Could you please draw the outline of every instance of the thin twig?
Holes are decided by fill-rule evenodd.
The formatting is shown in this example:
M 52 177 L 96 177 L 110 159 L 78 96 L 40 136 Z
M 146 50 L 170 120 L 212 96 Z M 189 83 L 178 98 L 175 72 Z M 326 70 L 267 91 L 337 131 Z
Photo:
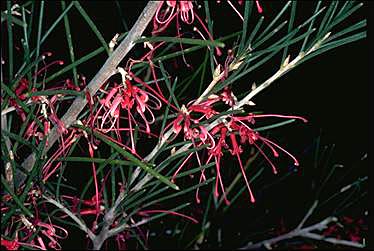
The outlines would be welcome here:
M 309 210 L 300 223 L 297 227 L 296 229 L 301 229 L 302 227 L 308 219 L 313 213 L 318 204 L 318 200 L 315 200 L 313 204 L 310 208 Z
M 312 231 L 320 231 L 327 228 L 331 222 L 335 222 L 338 220 L 334 217 L 328 217 L 320 222 L 305 228 L 298 229 L 298 228 L 287 233 L 273 238 L 261 241 L 257 243 L 249 243 L 239 249 L 242 250 L 247 250 L 258 249 L 262 247 L 266 247 L 267 249 L 271 249 L 271 245 L 279 242 L 283 240 L 291 239 L 297 237 L 302 237 L 325 241 L 330 243 L 342 245 L 359 248 L 364 248 L 365 245 L 356 242 L 344 240 L 339 240 L 334 238 L 326 237 L 320 234 L 312 233 Z
M 76 222 L 83 231 L 87 233 L 88 237 L 92 240 L 94 240 L 96 236 L 94 234 L 86 225 L 69 210 L 67 208 L 57 201 L 43 194 L 42 193 L 42 197 L 48 202 L 54 205 L 59 208 L 65 213 L 72 219 Z
M 331 243 L 337 245 L 341 245 L 358 248 L 364 248 L 365 246 L 363 244 L 351 241 L 337 239 L 335 238 L 327 237 L 327 238 L 322 235 L 317 234 L 313 233 L 306 233 L 302 235 L 304 236 L 302 237 L 306 237 L 311 239 L 320 240 Z

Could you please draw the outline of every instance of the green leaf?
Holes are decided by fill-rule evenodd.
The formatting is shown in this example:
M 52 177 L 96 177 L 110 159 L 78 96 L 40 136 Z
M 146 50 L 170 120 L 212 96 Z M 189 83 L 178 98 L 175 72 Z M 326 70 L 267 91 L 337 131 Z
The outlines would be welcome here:
M 10 88 L 3 83 L 1 83 L 1 86 L 3 90 L 4 90 L 6 94 L 13 98 L 17 103 L 19 105 L 23 108 L 26 113 L 29 113 L 30 111 L 26 104 L 21 100 L 18 97 Z
M 186 90 L 188 90 L 191 86 L 191 82 L 192 84 L 198 75 L 202 70 L 204 66 L 202 63 L 193 73 L 190 77 L 186 77 L 183 81 L 182 80 L 178 86 L 182 88 L 179 88 L 177 96 L 179 99 L 184 96 Z M 204 64 L 206 63 L 204 60 Z M 207 53 L 209 56 L 208 52 Z
M 23 184 L 26 184 L 24 190 L 23 188 L 22 194 L 20 200 L 23 204 L 28 194 L 29 190 L 31 189 L 34 183 L 34 180 L 35 176 L 39 174 L 42 170 L 42 164 L 45 162 L 46 158 L 44 158 L 43 154 L 46 143 L 46 138 L 45 138 L 39 143 L 38 148 L 36 154 L 36 160 L 34 165 L 29 173 L 26 182 Z
M 327 43 L 323 45 L 317 50 L 316 51 L 309 54 L 299 61 L 298 65 L 318 55 L 330 50 L 348 43 L 354 42 L 364 38 L 366 38 L 366 30 L 365 32 L 361 32 L 357 34 L 332 42 Z
M 165 82 L 169 91 L 171 97 L 175 104 L 178 109 L 180 109 L 179 103 L 174 94 L 174 92 L 171 88 L 171 84 L 169 78 L 165 69 L 161 61 L 159 61 L 160 69 L 165 80 Z M 176 81 L 177 83 L 177 78 L 175 78 L 174 85 L 175 86 Z
M 68 45 L 70 58 L 72 64 L 73 62 L 73 65 L 75 61 L 74 46 L 72 41 L 72 37 L 70 29 L 70 25 L 68 15 L 64 15 L 64 22 L 66 37 Z M 74 83 L 77 87 L 78 85 L 78 79 L 77 68 L 74 66 L 72 70 L 73 70 L 73 75 Z M 64 0 L 61 1 L 61 5 L 63 12 L 66 8 L 66 5 Z
M 23 39 L 21 39 L 22 44 L 24 49 L 24 60 L 27 66 L 28 64 L 29 66 L 31 58 L 30 53 L 30 47 L 28 38 L 27 29 L 26 16 L 24 7 L 21 8 L 22 12 L 22 21 L 23 21 L 25 25 L 23 27 Z M 28 72 L 27 75 L 28 80 L 31 84 L 32 80 L 32 76 L 31 72 Z M 32 87 L 30 84 L 29 89 L 33 88 Z
M 363 3 L 360 3 L 348 11 L 342 14 L 332 21 L 330 25 L 324 29 L 324 33 L 326 33 L 330 30 L 336 25 L 338 24 L 352 14 L 361 7 L 363 6 Z
M 91 59 L 97 55 L 104 51 L 105 50 L 101 47 L 97 49 L 84 56 L 78 60 L 77 60 L 73 63 L 65 67 L 59 71 L 53 74 L 45 80 L 45 83 L 47 83 L 51 81 L 64 73 L 85 62 Z
M 293 1 L 292 4 L 290 18 L 288 29 L 288 33 L 290 33 L 292 29 L 296 12 L 297 1 Z M 283 54 L 281 61 L 281 65 L 283 64 L 285 59 L 286 59 L 288 51 L 288 47 L 287 45 L 284 49 Z
M 279 31 L 286 25 L 288 21 L 284 21 L 271 32 L 270 32 L 260 40 L 254 43 L 252 47 L 252 50 L 256 49 L 258 47 L 269 39 L 273 36 Z
M 169 37 L 165 37 L 159 36 L 157 37 L 150 37 L 140 38 L 135 41 L 135 43 L 150 42 L 164 42 L 179 43 L 197 45 L 204 46 L 208 46 L 221 47 L 221 48 L 225 47 L 225 43 L 216 40 L 210 41 L 212 40 L 207 40 L 195 39 L 187 38 Z
M 164 131 L 168 117 L 172 96 L 175 92 L 176 82 L 177 84 L 177 78 L 176 78 L 170 91 L 170 97 L 169 97 L 167 106 L 163 115 L 161 127 L 160 132 L 162 133 Z
M 306 51 L 304 50 L 308 40 L 309 36 L 309 35 L 305 37 L 299 53 L 304 52 Z M 320 11 L 319 10 L 320 6 L 322 2 L 323 1 L 318 1 L 317 5 L 316 6 L 316 10 L 315 8 L 314 14 L 313 16 Z M 313 19 L 310 24 L 308 28 L 308 29 L 307 33 L 308 32 L 312 30 L 315 19 Z
M 251 33 L 246 45 L 246 48 L 250 48 L 251 51 L 252 49 L 251 50 L 252 42 L 257 33 L 261 26 L 264 20 L 264 16 L 262 16 L 258 21 L 255 27 Z
M 129 29 L 127 23 L 125 19 L 125 16 L 123 14 L 122 9 L 118 0 L 115 0 L 115 2 L 117 9 L 119 13 L 120 19 L 121 17 L 121 21 L 125 31 L 128 31 Z
M 199 172 L 202 170 L 206 169 L 215 165 L 215 164 L 216 163 L 212 162 L 210 163 L 209 163 L 205 165 L 200 166 L 196 168 L 193 168 L 189 170 L 182 172 L 176 175 L 175 178 L 179 178 L 187 176 L 194 173 Z
M 95 24 L 91 19 L 87 13 L 83 8 L 78 1 L 74 1 L 73 3 L 82 16 L 90 27 L 93 32 L 94 32 L 98 39 L 101 43 L 103 48 L 107 51 L 108 55 L 110 54 L 108 46 L 104 38 L 98 29 Z
M 248 24 L 249 20 L 252 10 L 253 5 L 253 1 L 245 1 L 244 14 L 243 28 L 242 30 L 241 41 L 239 45 L 238 54 L 241 54 L 245 46 L 245 42 L 248 28 Z
M 165 184 L 176 190 L 179 190 L 179 187 L 171 182 L 167 178 L 163 176 L 152 168 L 152 165 L 148 164 L 146 164 L 138 159 L 133 155 L 122 148 L 122 147 L 111 141 L 106 137 L 102 134 L 96 131 L 92 131 L 93 135 L 100 139 L 107 144 L 126 158 L 130 161 L 134 163 L 136 165 L 140 167 L 145 171 L 151 175 Z M 91 130 L 87 128 L 79 126 L 81 127 L 79 128 L 86 130 L 87 132 L 91 132 Z
M 129 161 L 119 160 L 115 159 L 111 160 L 108 161 L 108 159 L 100 158 L 82 157 L 70 157 L 72 156 L 68 157 L 59 158 L 58 161 L 77 162 L 88 162 L 103 163 L 107 161 L 107 164 L 114 165 L 123 165 L 128 166 L 133 164 L 133 162 Z
M 266 34 L 273 26 L 283 14 L 287 9 L 290 5 L 292 1 L 288 1 L 282 9 L 278 14 L 267 27 L 258 37 L 256 41 L 253 43 L 256 43 L 265 36 L 266 36 Z
M 33 215 L 30 210 L 25 207 L 23 203 L 17 195 L 13 193 L 13 192 L 8 185 L 3 176 L 1 176 L 1 181 L 2 185 L 5 189 L 11 196 L 12 198 L 19 207 L 24 213 L 30 217 L 33 217 Z
M 206 67 L 208 59 L 209 54 L 207 53 L 209 52 L 207 52 L 204 60 L 202 64 L 202 71 L 201 75 L 200 82 L 197 95 L 200 96 L 202 94 L 202 90 L 203 86 L 206 73 Z M 188 82 L 191 83 L 192 83 L 192 81 Z
M 21 20 L 13 16 L 12 16 L 10 20 L 9 21 L 22 27 L 26 26 L 25 25 L 25 22 L 24 22 Z M 8 14 L 7 14 L 3 12 L 1 12 L 1 23 L 4 23 L 2 22 L 8 19 Z
M 10 132 L 6 130 L 2 130 L 1 132 L 5 134 L 4 135 L 13 139 L 22 144 L 27 146 L 34 151 L 37 149 L 33 144 L 25 140 L 25 139 L 18 135 Z
M 146 222 L 148 223 L 152 221 L 167 215 L 171 215 L 166 212 L 164 212 L 162 213 L 155 214 L 155 215 L 148 218 L 147 218 Z M 190 205 L 192 203 L 185 203 L 183 204 L 178 206 L 167 211 L 173 211 L 175 212 L 184 208 Z
M 39 91 L 33 92 L 29 94 L 30 97 L 41 96 L 59 95 L 70 95 L 84 97 L 84 95 L 82 92 L 71 90 L 42 90 L 44 91 Z
M 42 28 L 44 12 L 44 7 L 45 1 L 42 0 L 40 3 L 39 17 L 38 30 L 37 35 L 36 52 L 36 56 L 35 54 L 36 59 L 39 57 L 41 42 L 40 43 L 41 37 Z M 35 75 L 38 71 L 38 64 L 36 64 L 35 71 Z M 36 78 L 35 76 L 33 85 L 35 86 L 37 80 L 37 76 Z
M 143 206 L 144 208 L 155 204 L 157 203 L 161 203 L 161 202 L 175 197 L 179 197 L 180 196 L 196 189 L 202 186 L 204 186 L 215 180 L 215 177 L 211 177 L 213 178 L 208 179 L 205 181 L 198 184 L 182 190 L 178 192 L 165 196 L 144 204 Z
M 209 2 L 208 1 L 204 1 L 204 7 L 206 15 L 206 17 L 208 24 L 208 29 L 210 34 L 214 37 L 213 30 L 213 22 L 211 18 L 209 6 Z M 211 69 L 211 74 L 213 75 L 215 69 L 214 64 L 214 54 L 213 50 L 209 50 L 210 61 Z
M 331 36 L 327 38 L 324 42 L 325 43 L 326 43 L 344 35 L 350 32 L 357 30 L 366 26 L 367 25 L 367 21 L 366 20 L 362 20 L 355 24 L 350 26 L 347 28 L 339 32 L 338 32 Z
M 7 1 L 7 22 L 8 40 L 8 54 L 9 74 L 8 78 L 11 79 L 13 78 L 13 39 L 12 22 L 13 16 L 12 18 L 11 7 L 11 1 Z
M 291 119 L 277 123 L 272 124 L 267 126 L 257 127 L 259 128 L 254 128 L 255 131 L 263 131 L 272 129 L 286 125 L 292 123 L 296 121 L 295 119 Z

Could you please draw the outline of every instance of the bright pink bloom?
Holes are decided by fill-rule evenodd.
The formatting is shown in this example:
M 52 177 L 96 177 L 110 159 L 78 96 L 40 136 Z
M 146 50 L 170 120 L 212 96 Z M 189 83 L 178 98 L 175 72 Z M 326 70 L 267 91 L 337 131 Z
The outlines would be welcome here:
M 134 85 L 127 79 L 125 86 L 118 86 L 116 83 L 113 88 L 109 91 L 104 99 L 99 100 L 101 105 L 93 119 L 96 124 L 98 129 L 102 130 L 104 133 L 116 129 L 113 129 L 116 124 L 119 125 L 119 119 L 122 108 L 127 114 L 131 142 L 131 146 L 132 152 L 135 152 L 135 145 L 133 135 L 133 124 L 138 124 L 133 115 L 135 111 L 139 114 L 145 127 L 145 131 L 147 134 L 151 134 L 150 125 L 156 121 L 152 110 L 159 110 L 162 105 L 158 97 Z M 110 123 L 109 128 L 105 125 Z

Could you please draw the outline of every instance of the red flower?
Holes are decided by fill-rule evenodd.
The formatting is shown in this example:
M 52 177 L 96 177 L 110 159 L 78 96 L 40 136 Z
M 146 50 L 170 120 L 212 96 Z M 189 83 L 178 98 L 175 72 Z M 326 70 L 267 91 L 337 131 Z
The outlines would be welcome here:
M 135 154 L 135 145 L 133 135 L 133 123 L 138 124 L 134 116 L 135 110 L 140 116 L 145 126 L 145 131 L 147 134 L 151 134 L 150 124 L 153 124 L 155 120 L 152 110 L 159 110 L 162 105 L 160 100 L 154 95 L 133 85 L 127 78 L 124 85 L 119 86 L 115 83 L 113 88 L 109 91 L 104 99 L 99 100 L 101 105 L 93 119 L 94 123 L 96 123 L 98 129 L 102 130 L 104 133 L 118 129 L 119 123 L 119 119 L 122 108 L 127 114 L 131 143 L 131 149 Z M 117 128 L 113 129 L 116 124 L 117 124 Z M 109 126 L 105 126 L 108 124 L 109 122 Z
M 18 250 L 20 246 L 19 242 L 16 240 L 11 241 L 1 238 L 1 246 L 5 247 L 8 250 Z
M 196 148 L 204 144 L 207 144 L 208 157 L 205 164 L 208 164 L 214 158 L 216 169 L 216 182 L 214 196 L 219 197 L 219 186 L 224 196 L 224 201 L 228 204 L 229 202 L 226 197 L 225 190 L 222 178 L 220 161 L 223 155 L 223 150 L 228 149 L 231 154 L 236 156 L 248 190 L 251 202 L 256 202 L 248 182 L 240 156 L 242 154 L 244 144 L 254 145 L 258 150 L 270 164 L 275 174 L 277 173 L 277 169 L 270 159 L 257 143 L 260 141 L 271 150 L 274 157 L 279 157 L 278 150 L 284 152 L 293 160 L 295 165 L 299 165 L 297 159 L 291 154 L 283 148 L 274 142 L 260 135 L 252 126 L 255 122 L 255 118 L 259 118 L 274 117 L 299 119 L 307 123 L 307 120 L 298 116 L 290 116 L 274 114 L 249 114 L 245 116 L 238 116 L 232 115 L 227 118 L 230 121 L 216 125 L 209 132 L 202 123 L 206 120 L 219 113 L 212 107 L 215 103 L 222 102 L 232 106 L 236 103 L 236 98 L 227 86 L 220 95 L 212 95 L 206 100 L 197 104 L 193 104 L 187 107 L 183 106 L 174 120 L 165 127 L 165 130 L 172 127 L 174 134 L 173 140 L 182 130 L 184 135 L 184 140 L 191 140 L 194 147 Z M 190 153 L 178 168 L 172 178 L 172 182 L 181 169 L 194 153 Z M 200 183 L 206 180 L 203 168 L 199 180 Z M 202 162 L 198 153 L 199 152 L 195 152 L 196 158 L 200 167 Z M 226 142 L 226 136 L 230 137 L 231 149 Z M 200 202 L 197 188 L 196 195 L 196 202 Z M 240 144 L 237 139 L 238 135 L 240 138 Z

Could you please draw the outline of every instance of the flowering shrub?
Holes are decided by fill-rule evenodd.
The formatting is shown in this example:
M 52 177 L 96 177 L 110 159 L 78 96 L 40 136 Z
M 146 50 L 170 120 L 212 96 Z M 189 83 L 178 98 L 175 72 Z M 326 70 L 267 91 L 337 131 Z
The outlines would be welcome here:
M 150 236 L 149 223 L 163 216 L 196 225 L 202 224 L 202 232 L 192 241 L 197 249 L 206 236 L 208 225 L 206 219 L 213 199 L 217 212 L 223 200 L 227 206 L 232 206 L 245 188 L 249 196 L 248 208 L 258 201 L 256 184 L 251 184 L 261 173 L 256 166 L 263 159 L 275 174 L 286 172 L 283 162 L 274 159 L 286 156 L 294 166 L 299 166 L 298 153 L 294 154 L 265 131 L 298 121 L 306 123 L 313 118 L 298 115 L 265 113 L 256 107 L 254 97 L 295 67 L 319 54 L 350 42 L 365 38 L 366 32 L 360 31 L 366 24 L 365 20 L 347 27 L 335 27 L 363 5 L 349 1 L 342 4 L 334 0 L 327 9 L 318 2 L 312 12 L 299 23 L 295 24 L 296 2 L 282 3 L 279 14 L 273 17 L 270 11 L 278 8 L 265 1 L 232 1 L 215 2 L 183 1 L 149 1 L 132 28 L 125 33 L 118 34 L 108 43 L 99 30 L 99 26 L 79 2 L 61 3 L 62 10 L 51 24 L 42 18 L 53 8 L 47 1 L 20 3 L 8 1 L 2 12 L 2 24 L 7 36 L 2 57 L 2 160 L 5 167 L 2 176 L 1 212 L 3 220 L 0 245 L 8 250 L 25 249 L 62 249 L 76 229 L 83 231 L 88 241 L 86 248 L 97 249 L 114 247 L 118 249 L 147 248 Z M 77 60 L 82 44 L 72 40 L 74 27 L 70 14 L 73 8 L 78 12 L 102 45 L 98 49 Z M 46 40 L 58 25 L 64 28 L 70 58 L 52 61 L 52 52 L 43 52 Z M 245 85 L 242 78 L 277 56 L 281 51 L 283 55 L 279 67 L 258 84 Z M 237 32 L 222 35 L 214 22 L 220 18 L 214 11 L 225 7 L 238 16 L 241 24 Z M 88 77 L 92 72 L 80 73 L 84 65 L 95 61 L 93 57 L 104 52 L 108 53 L 103 58 L 102 68 L 93 76 Z M 353 246 L 362 241 L 356 228 L 348 234 L 346 245 Z M 197 205 L 207 207 L 203 216 L 187 208 Z M 189 57 L 197 49 L 201 54 L 196 66 Z M 335 228 L 330 227 L 323 233 L 338 239 Z M 288 21 L 288 29 L 282 35 L 278 33 Z M 283 13 L 289 13 L 290 19 L 282 22 Z M 195 201 L 185 197 L 195 191 Z M 231 168 L 224 161 L 232 162 L 236 168 Z M 234 187 L 240 187 L 240 192 L 232 193 Z M 135 45 L 136 53 L 127 55 Z M 32 15 L 36 8 L 40 16 Z M 145 30 L 152 21 L 151 30 Z M 251 13 L 255 5 L 258 12 Z M 263 24 L 264 16 L 270 20 Z M 178 61 L 181 55 L 183 64 Z

